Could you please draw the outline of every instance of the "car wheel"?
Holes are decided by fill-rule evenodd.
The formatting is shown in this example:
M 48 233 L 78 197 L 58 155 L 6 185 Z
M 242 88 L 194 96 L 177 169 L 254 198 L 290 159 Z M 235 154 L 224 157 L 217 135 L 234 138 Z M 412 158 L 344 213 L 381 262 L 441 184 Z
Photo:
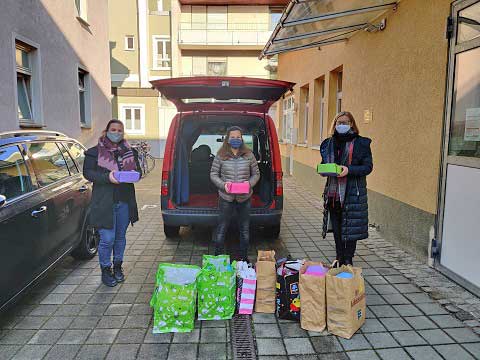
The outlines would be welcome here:
M 177 237 L 179 234 L 180 227 L 178 226 L 172 226 L 164 225 L 164 232 L 166 236 L 167 237 L 171 238 L 173 237 Z
M 93 226 L 89 225 L 85 225 L 81 236 L 81 240 L 79 244 L 76 249 L 72 251 L 71 255 L 75 258 L 81 260 L 87 260 L 93 258 L 96 254 L 98 250 L 99 239 L 100 239 L 98 231 Z
M 268 226 L 267 225 L 264 229 L 264 235 L 268 238 L 273 239 L 277 239 L 279 236 L 281 227 L 279 223 L 278 225 Z

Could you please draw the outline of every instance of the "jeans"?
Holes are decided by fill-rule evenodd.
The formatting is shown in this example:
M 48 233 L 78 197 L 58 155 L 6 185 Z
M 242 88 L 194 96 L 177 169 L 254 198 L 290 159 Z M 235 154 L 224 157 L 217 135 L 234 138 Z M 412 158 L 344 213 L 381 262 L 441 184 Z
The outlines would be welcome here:
M 112 250 L 113 252 L 113 262 L 119 262 L 123 261 L 124 253 L 126 245 L 126 233 L 129 223 L 129 208 L 127 203 L 123 202 L 120 202 L 113 205 L 113 229 L 107 229 L 103 228 L 98 230 L 99 231 L 100 239 L 98 247 L 99 261 L 101 267 L 109 267 L 113 264 L 111 262 Z
M 339 202 L 333 203 L 329 207 L 329 212 L 333 230 L 336 249 L 337 259 L 342 265 L 346 259 L 351 263 L 355 253 L 356 247 L 356 241 L 342 241 L 342 224 L 343 210 Z
M 246 259 L 248 255 L 249 239 L 250 215 L 251 202 L 250 199 L 240 203 L 236 201 L 229 202 L 221 198 L 219 200 L 219 216 L 215 240 L 215 256 L 224 253 L 225 236 L 231 221 L 234 211 L 238 212 L 236 218 L 237 219 L 240 235 L 240 254 L 242 259 Z

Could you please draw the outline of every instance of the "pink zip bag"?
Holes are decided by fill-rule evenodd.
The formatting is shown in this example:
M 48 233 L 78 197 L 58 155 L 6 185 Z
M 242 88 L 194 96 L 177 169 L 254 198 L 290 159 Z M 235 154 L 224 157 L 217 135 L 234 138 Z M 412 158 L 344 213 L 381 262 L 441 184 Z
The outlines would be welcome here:
M 250 185 L 248 181 L 247 182 L 237 183 L 231 182 L 227 183 L 227 192 L 233 194 L 248 194 L 250 191 Z

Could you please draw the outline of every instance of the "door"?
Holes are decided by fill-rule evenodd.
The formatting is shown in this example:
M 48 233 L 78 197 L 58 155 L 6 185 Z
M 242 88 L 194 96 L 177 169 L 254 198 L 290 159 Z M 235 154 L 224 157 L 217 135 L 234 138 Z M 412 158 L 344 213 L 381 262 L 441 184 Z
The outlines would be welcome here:
M 271 105 L 277 101 L 284 93 L 293 88 L 294 84 L 289 82 L 274 80 L 234 77 L 213 77 L 176 78 L 157 80 L 151 82 L 156 89 L 176 106 L 178 111 L 216 111 L 250 111 L 254 112 L 267 113 Z
M 72 243 L 77 241 L 79 235 L 78 228 L 81 221 L 82 201 L 82 195 L 80 189 L 82 185 L 83 179 L 80 175 L 76 176 L 71 176 L 69 167 L 66 162 L 61 150 L 57 144 L 53 142 L 34 142 L 27 145 L 30 157 L 30 161 L 38 183 L 47 204 L 48 212 L 48 238 L 44 239 L 40 252 L 44 263 L 50 264 L 55 261 L 68 250 Z M 71 162 L 70 167 L 76 168 Z
M 48 236 L 48 218 L 47 205 L 40 191 L 36 189 L 35 180 L 26 165 L 26 154 L 22 146 L 12 145 L 0 147 L 0 195 L 6 196 L 6 203 L 0 207 L 0 245 L 2 249 L 0 256 L 1 271 L 0 276 L 0 308 L 38 276 L 42 270 L 43 265 L 40 253 L 41 245 Z
M 450 45 L 449 64 L 449 80 L 446 107 L 445 137 L 442 172 L 442 190 L 439 209 L 439 220 L 440 257 L 436 262 L 438 267 L 473 292 L 480 293 L 480 272 L 475 268 L 480 252 L 480 234 L 478 220 L 480 197 L 480 130 L 480 1 L 465 0 L 457 2 L 453 5 L 452 15 L 454 30 Z

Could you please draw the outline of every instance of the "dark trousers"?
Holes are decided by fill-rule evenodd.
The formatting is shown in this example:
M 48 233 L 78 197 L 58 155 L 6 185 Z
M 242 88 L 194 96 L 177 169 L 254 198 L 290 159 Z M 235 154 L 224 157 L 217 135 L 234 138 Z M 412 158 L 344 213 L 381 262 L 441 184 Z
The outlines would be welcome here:
M 236 201 L 229 202 L 221 198 L 219 200 L 219 215 L 218 224 L 216 229 L 215 246 L 215 256 L 224 253 L 225 249 L 225 236 L 235 211 L 237 215 L 235 218 L 238 223 L 238 226 L 240 234 L 240 254 L 242 259 L 246 259 L 248 254 L 249 240 L 250 214 L 251 203 L 250 199 L 240 203 Z
M 346 263 L 348 264 L 352 264 L 352 260 L 354 256 L 356 248 L 356 241 L 342 241 L 342 224 L 343 210 L 339 202 L 334 202 L 329 207 L 329 212 L 333 230 L 336 249 L 337 259 L 342 264 Z

